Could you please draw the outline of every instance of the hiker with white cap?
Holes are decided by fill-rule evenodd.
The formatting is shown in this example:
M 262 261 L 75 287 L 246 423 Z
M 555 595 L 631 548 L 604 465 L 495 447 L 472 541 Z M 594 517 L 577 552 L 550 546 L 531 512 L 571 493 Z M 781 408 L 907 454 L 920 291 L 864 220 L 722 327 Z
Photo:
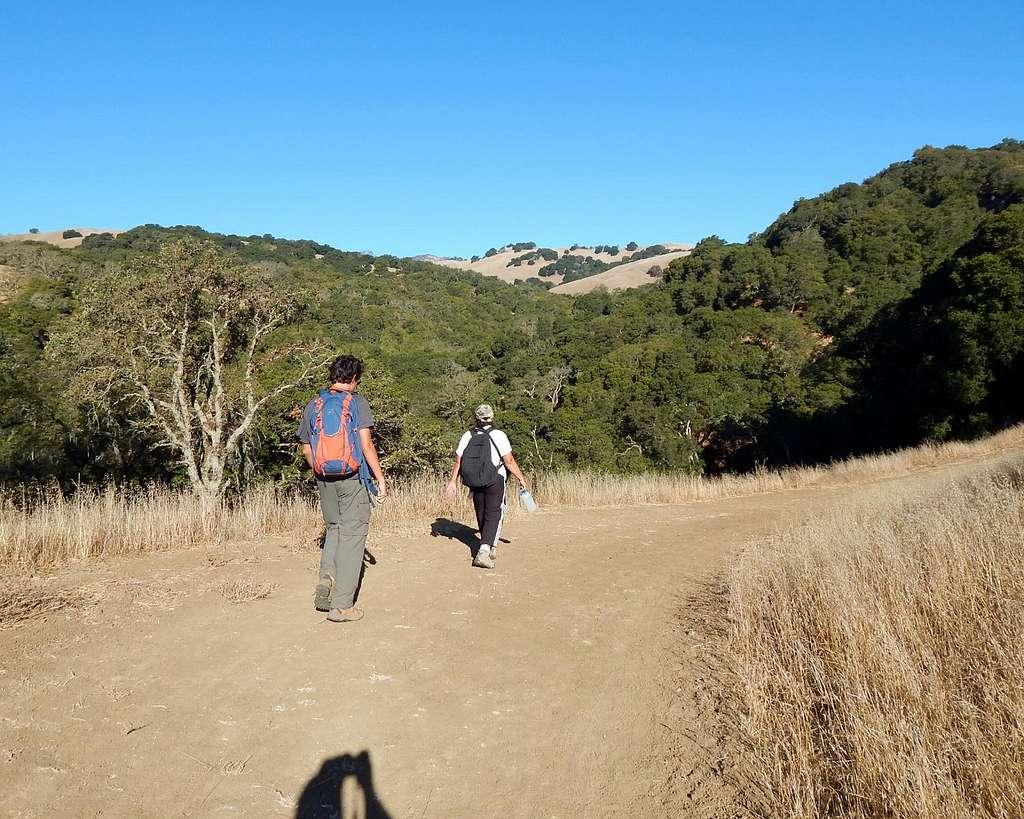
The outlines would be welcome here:
M 494 427 L 494 410 L 489 404 L 480 404 L 474 412 L 476 422 L 473 428 L 463 434 L 456 450 L 456 459 L 446 491 L 448 498 L 455 498 L 457 476 L 470 489 L 480 533 L 480 546 L 473 559 L 473 565 L 482 568 L 494 568 L 497 545 L 504 513 L 505 485 L 508 472 L 512 473 L 518 481 L 521 489 L 526 489 L 526 481 L 512 453 L 511 444 L 506 433 Z

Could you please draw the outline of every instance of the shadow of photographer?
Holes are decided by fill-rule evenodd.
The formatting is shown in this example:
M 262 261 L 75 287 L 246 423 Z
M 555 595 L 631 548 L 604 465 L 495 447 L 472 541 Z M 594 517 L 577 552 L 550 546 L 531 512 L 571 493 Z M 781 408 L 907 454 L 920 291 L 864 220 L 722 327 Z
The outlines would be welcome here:
M 295 819 L 391 819 L 391 815 L 380 802 L 375 789 L 369 752 L 365 750 L 356 755 L 346 753 L 325 760 L 317 774 L 307 783 L 300 796 L 296 808 Z

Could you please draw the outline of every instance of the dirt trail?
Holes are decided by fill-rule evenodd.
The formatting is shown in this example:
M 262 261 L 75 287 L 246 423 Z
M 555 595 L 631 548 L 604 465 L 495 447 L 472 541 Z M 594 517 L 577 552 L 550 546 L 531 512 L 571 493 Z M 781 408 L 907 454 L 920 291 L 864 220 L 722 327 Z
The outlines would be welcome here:
M 550 511 L 508 525 L 494 572 L 471 568 L 468 547 L 456 537 L 423 535 L 371 546 L 378 562 L 368 567 L 360 600 L 368 615 L 358 624 L 332 625 L 310 607 L 316 557 L 264 543 L 254 547 L 255 563 L 211 566 L 203 552 L 145 557 L 84 572 L 81 583 L 101 583 L 110 590 L 108 603 L 0 632 L 0 814 L 20 816 L 338 816 L 338 782 L 344 780 L 342 803 L 352 800 L 356 781 L 372 792 L 392 817 L 729 816 L 708 767 L 679 757 L 681 745 L 668 736 L 693 683 L 679 663 L 682 634 L 676 616 L 684 597 L 745 541 L 781 524 L 790 524 L 853 490 L 807 490 L 671 507 Z M 214 588 L 224 578 L 250 574 L 281 584 L 269 598 L 237 605 L 227 602 Z

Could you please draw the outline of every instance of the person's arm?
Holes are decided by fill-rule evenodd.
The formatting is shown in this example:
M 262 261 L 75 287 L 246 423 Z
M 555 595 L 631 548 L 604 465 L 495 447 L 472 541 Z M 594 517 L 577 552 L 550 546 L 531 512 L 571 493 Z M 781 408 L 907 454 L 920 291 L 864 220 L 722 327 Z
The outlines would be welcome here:
M 461 456 L 471 437 L 471 433 L 466 431 L 462 436 L 455 450 L 455 460 L 449 482 L 446 488 L 446 494 L 449 499 L 454 498 L 457 492 L 457 485 L 456 480 L 459 473 L 461 462 Z
M 304 409 L 301 415 L 296 434 L 300 447 L 300 451 L 306 463 L 315 474 L 315 469 L 313 469 L 313 455 L 310 440 L 309 430 L 311 409 L 311 401 Z
M 376 501 L 381 503 L 386 500 L 388 493 L 387 483 L 383 474 L 378 455 L 373 443 L 371 428 L 363 428 L 358 431 L 362 451 L 366 462 L 374 476 L 377 484 L 377 490 Z
M 511 472 L 517 479 L 521 489 L 526 489 L 527 487 L 526 481 L 512 452 L 510 452 L 502 457 L 502 459 L 509 472 Z
M 457 491 L 456 479 L 458 474 L 461 462 L 461 457 L 457 455 L 455 461 L 450 478 L 450 480 L 446 488 L 446 495 L 450 498 L 454 498 Z

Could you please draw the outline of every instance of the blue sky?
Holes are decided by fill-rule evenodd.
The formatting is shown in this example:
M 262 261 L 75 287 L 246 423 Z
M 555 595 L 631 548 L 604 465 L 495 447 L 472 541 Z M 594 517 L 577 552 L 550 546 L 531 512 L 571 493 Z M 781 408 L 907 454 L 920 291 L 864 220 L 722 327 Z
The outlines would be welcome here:
M 506 242 L 532 240 L 545 245 L 697 240 L 712 233 L 737 242 L 763 228 L 795 199 L 865 178 L 924 144 L 992 145 L 1007 136 L 1024 139 L 1024 4 L 1015 2 L 929 3 L 540 3 L 240 3 L 226 0 L 211 8 L 196 3 L 8 3 L 1 30 L 0 233 L 79 226 L 128 227 L 141 223 L 196 224 L 216 231 L 316 239 L 339 247 L 409 255 L 424 252 L 470 256 Z

